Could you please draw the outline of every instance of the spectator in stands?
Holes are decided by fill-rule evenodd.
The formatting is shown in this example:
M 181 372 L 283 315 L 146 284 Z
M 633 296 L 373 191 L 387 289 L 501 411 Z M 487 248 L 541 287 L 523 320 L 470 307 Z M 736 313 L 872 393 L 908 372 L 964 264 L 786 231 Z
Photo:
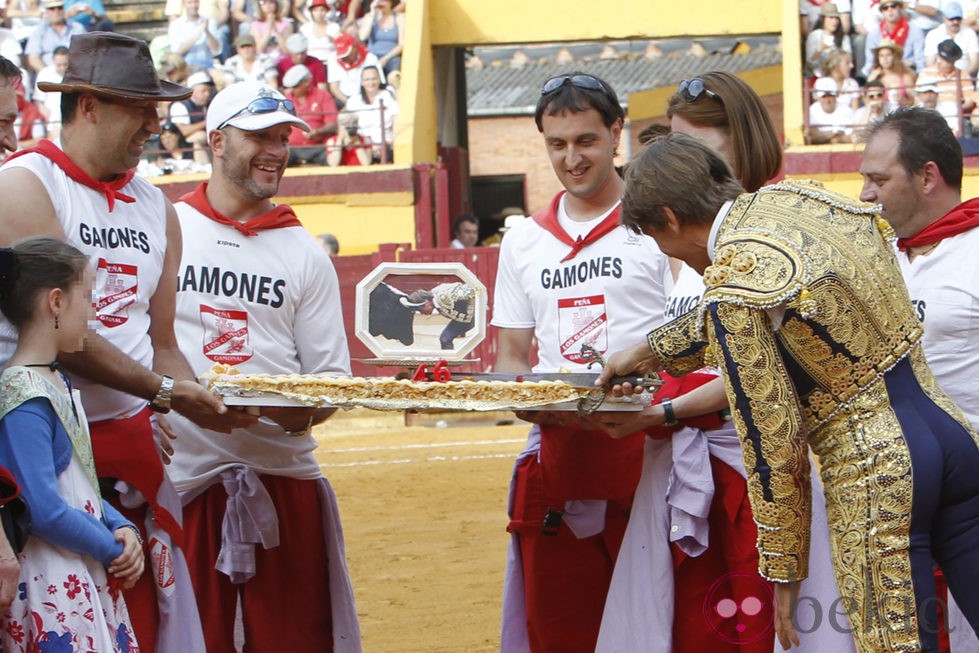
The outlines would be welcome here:
M 824 68 L 826 77 L 830 77 L 836 82 L 839 94 L 838 101 L 855 110 L 860 106 L 861 92 L 859 83 L 851 76 L 854 66 L 851 53 L 840 50 L 833 50 L 826 59 Z
M 916 100 L 915 105 L 934 111 L 939 111 L 938 106 L 939 91 L 937 85 L 931 80 L 923 76 L 922 82 L 916 86 L 915 93 Z
M 308 54 L 309 41 L 303 34 L 291 34 L 285 42 L 286 53 L 277 61 L 276 66 L 279 78 L 282 79 L 287 71 L 297 65 L 303 65 L 308 69 L 311 75 L 312 82 L 316 87 L 325 91 L 327 87 L 326 71 L 324 62 Z
M 53 52 L 58 46 L 68 47 L 71 37 L 76 34 L 81 34 L 85 32 L 84 28 L 77 22 L 65 20 L 64 0 L 46 0 L 44 18 L 28 39 L 23 53 L 27 56 L 27 62 L 32 71 L 36 73 L 53 62 Z
M 215 92 L 215 87 L 211 77 L 204 70 L 190 75 L 186 84 L 191 87 L 192 93 L 189 98 L 173 102 L 169 108 L 170 121 L 177 126 L 186 141 L 192 145 L 194 162 L 204 165 L 210 162 L 205 123 L 207 108 Z
M 337 133 L 326 139 L 325 146 L 327 163 L 331 166 L 365 166 L 371 164 L 371 141 L 359 132 L 358 119 L 358 114 L 343 110 L 339 115 L 339 128 Z
M 944 24 L 936 28 L 927 34 L 925 41 L 925 54 L 928 67 L 934 66 L 938 55 L 938 46 L 943 40 L 952 39 L 961 49 L 964 55 L 955 64 L 959 69 L 967 72 L 973 78 L 979 68 L 979 38 L 973 29 L 962 25 L 963 19 L 963 10 L 960 3 L 954 0 L 947 4 L 944 10 L 945 18 Z
M 457 217 L 453 223 L 453 239 L 450 244 L 450 248 L 458 249 L 478 246 L 479 236 L 479 220 L 476 216 L 469 214 L 464 214 Z
M 148 140 L 144 146 L 144 152 L 143 159 L 153 164 L 165 174 L 184 167 L 181 162 L 190 161 L 192 147 L 184 138 L 178 126 L 167 120 L 161 124 L 161 133 Z
M 849 107 L 837 102 L 838 90 L 836 84 L 831 78 L 824 77 L 818 79 L 814 86 L 814 96 L 817 100 L 809 106 L 809 120 L 808 139 L 811 144 L 842 143 L 852 142 L 853 128 L 855 121 L 854 113 Z
M 214 57 L 221 53 L 221 44 L 218 34 L 218 25 L 199 14 L 200 0 L 184 0 L 184 12 L 169 23 L 168 34 L 171 53 L 181 54 L 191 71 L 208 70 L 214 68 Z
M 276 71 L 275 64 L 266 54 L 258 54 L 254 37 L 249 33 L 239 35 L 234 44 L 237 53 L 225 61 L 221 68 L 228 75 L 232 77 L 234 81 L 251 81 L 267 83 L 274 87 L 278 87 L 278 75 Z
M 343 108 L 350 97 L 358 93 L 360 89 L 363 69 L 372 66 L 381 70 L 381 84 L 387 81 L 377 57 L 372 53 L 352 35 L 346 33 L 341 35 L 335 40 L 336 54 L 328 61 L 328 70 L 329 90 L 333 95 L 339 107 Z
M 813 76 L 823 76 L 828 74 L 824 63 L 829 54 L 835 50 L 842 50 L 848 52 L 852 52 L 850 37 L 844 31 L 841 20 L 841 16 L 835 3 L 829 2 L 822 6 L 819 18 L 815 27 L 806 38 L 805 47 L 807 74 Z
M 198 12 L 202 17 L 208 19 L 210 28 L 215 34 L 221 46 L 221 50 L 218 56 L 221 62 L 232 56 L 231 47 L 230 8 L 227 0 L 200 0 Z M 163 11 L 169 21 L 173 21 L 183 13 L 183 0 L 167 0 Z
M 359 117 L 360 130 L 372 143 L 372 159 L 374 163 L 390 163 L 393 158 L 394 121 L 399 112 L 399 105 L 394 95 L 382 81 L 381 71 L 377 67 L 369 66 L 362 69 L 360 93 L 354 95 L 349 98 L 346 107 L 348 111 L 356 112 Z
M 310 163 L 318 165 L 326 165 L 325 141 L 327 137 L 337 132 L 337 109 L 332 97 L 329 93 L 312 84 L 312 77 L 308 67 L 301 65 L 295 65 L 283 74 L 282 81 L 285 96 L 294 103 L 297 115 L 309 125 L 310 132 L 292 129 L 289 140 L 290 154 L 288 165 L 292 166 Z
M 257 51 L 268 55 L 274 59 L 278 59 L 283 54 L 282 49 L 287 39 L 293 32 L 293 26 L 291 20 L 283 16 L 282 8 L 278 0 L 261 0 L 259 5 L 260 13 L 259 19 L 250 22 L 250 32 L 255 39 Z
M 329 256 L 334 257 L 338 255 L 339 251 L 339 246 L 338 239 L 332 233 L 324 233 L 317 236 L 317 238 L 323 248 Z
M 368 51 L 377 56 L 380 64 L 386 75 L 401 70 L 401 57 L 404 41 L 404 25 L 405 17 L 403 13 L 393 11 L 394 7 L 399 4 L 399 0 L 372 0 L 369 13 L 360 21 L 359 39 L 366 44 Z
M 47 127 L 47 137 L 53 140 L 59 138 L 61 123 L 61 93 L 40 91 L 36 84 L 42 82 L 60 83 L 67 69 L 68 63 L 68 48 L 59 45 L 52 54 L 52 64 L 43 68 L 35 77 L 35 87 L 32 96 L 33 102 L 45 120 Z
M 17 139 L 17 149 L 23 149 L 34 147 L 46 134 L 46 128 L 45 119 L 36 106 L 26 99 L 26 90 L 21 79 L 17 79 L 14 85 L 17 96 L 17 106 L 19 114 L 14 123 L 14 129 Z
M 42 23 L 44 9 L 40 0 L 8 0 L 3 13 L 9 21 L 10 28 L 16 41 L 21 45 L 25 44 L 30 35 Z
M 963 51 L 953 39 L 947 39 L 938 45 L 938 53 L 934 66 L 926 69 L 921 74 L 919 84 L 926 86 L 934 84 L 938 90 L 937 109 L 946 119 L 956 136 L 963 136 L 963 130 L 960 126 L 960 115 L 968 117 L 976 107 L 974 96 L 975 87 L 967 72 L 956 67 L 956 63 L 963 57 Z
M 910 24 L 903 13 L 903 0 L 881 0 L 880 9 L 883 20 L 868 33 L 865 44 L 865 63 L 861 74 L 868 78 L 874 61 L 873 55 L 884 42 L 895 44 L 901 48 L 903 59 L 907 66 L 919 71 L 925 67 L 926 63 L 924 53 L 924 33 L 919 27 Z
M 805 39 L 818 26 L 825 0 L 800 0 L 800 25 L 802 37 Z M 841 25 L 844 33 L 849 34 L 851 30 L 851 0 L 836 0 L 835 7 L 838 10 L 841 21 Z
M 65 16 L 67 20 L 80 23 L 85 31 L 114 31 L 114 25 L 112 21 L 105 16 L 105 8 L 101 0 L 65 0 Z
M 892 41 L 886 40 L 881 42 L 873 51 L 872 66 L 870 73 L 867 77 L 868 81 L 878 79 L 883 83 L 886 90 L 888 103 L 895 107 L 900 106 L 910 106 L 913 102 L 912 93 L 916 77 L 915 72 L 907 67 L 903 58 L 901 47 Z
M 165 55 L 158 72 L 161 79 L 170 82 L 183 85 L 190 74 L 190 70 L 183 56 L 174 52 L 170 52 Z
M 312 0 L 309 9 L 311 20 L 303 24 L 300 28 L 300 33 L 308 39 L 309 46 L 307 53 L 325 63 L 335 52 L 334 39 L 341 34 L 340 16 L 338 11 L 331 11 L 327 0 Z
M 884 85 L 879 80 L 874 80 L 867 83 L 864 90 L 864 105 L 857 110 L 855 114 L 855 125 L 862 127 L 868 127 L 882 120 L 890 112 L 891 108 L 886 102 Z

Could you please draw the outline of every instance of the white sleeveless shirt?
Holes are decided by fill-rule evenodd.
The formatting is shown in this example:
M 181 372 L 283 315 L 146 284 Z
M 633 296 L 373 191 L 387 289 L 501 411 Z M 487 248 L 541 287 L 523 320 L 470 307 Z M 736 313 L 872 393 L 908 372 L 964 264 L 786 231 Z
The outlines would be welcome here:
M 135 177 L 119 191 L 136 199 L 132 203 L 116 200 L 110 214 L 105 194 L 74 181 L 54 162 L 39 153 L 28 153 L 6 163 L 3 168 L 24 168 L 36 175 L 47 191 L 68 241 L 88 256 L 95 275 L 93 301 L 96 306 L 97 332 L 135 361 L 151 369 L 153 362 L 153 350 L 149 332 L 149 302 L 156 290 L 162 271 L 167 244 L 165 197 L 161 191 L 139 176 Z M 92 421 L 130 416 L 145 407 L 146 400 L 89 381 L 76 375 L 71 375 L 71 381 L 81 392 L 86 413 Z M 0 330 L 0 362 L 5 365 L 16 347 L 16 332 L 4 318 Z

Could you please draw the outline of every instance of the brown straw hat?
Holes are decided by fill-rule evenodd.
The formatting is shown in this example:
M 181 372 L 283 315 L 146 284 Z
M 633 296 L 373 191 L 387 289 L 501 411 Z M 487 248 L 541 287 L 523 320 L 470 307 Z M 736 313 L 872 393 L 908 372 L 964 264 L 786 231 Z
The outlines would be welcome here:
M 106 97 L 136 100 L 150 99 L 165 101 L 185 99 L 191 95 L 191 88 L 158 79 L 148 46 L 144 41 L 113 32 L 92 32 L 72 36 L 69 47 L 69 64 L 61 83 L 41 82 L 37 85 L 42 91 L 67 92 L 86 92 Z

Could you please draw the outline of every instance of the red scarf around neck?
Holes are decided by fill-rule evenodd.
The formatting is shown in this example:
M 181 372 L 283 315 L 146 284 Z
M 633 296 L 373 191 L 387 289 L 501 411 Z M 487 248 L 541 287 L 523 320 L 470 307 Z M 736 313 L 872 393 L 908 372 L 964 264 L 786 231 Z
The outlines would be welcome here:
M 979 198 L 974 198 L 958 205 L 945 215 L 935 221 L 913 236 L 897 239 L 897 246 L 902 252 L 912 248 L 929 245 L 979 226 Z
M 618 227 L 621 210 L 621 203 L 617 205 L 608 216 L 597 225 L 583 238 L 573 239 L 561 226 L 558 219 L 558 209 L 559 203 L 564 194 L 560 192 L 552 201 L 550 205 L 533 216 L 535 222 L 554 236 L 561 242 L 570 246 L 571 250 L 560 262 L 565 262 L 574 258 L 585 247 L 597 241 Z
M 73 162 L 64 151 L 60 149 L 51 141 L 43 138 L 35 147 L 18 151 L 7 158 L 7 162 L 28 153 L 36 152 L 49 159 L 64 171 L 66 175 L 74 181 L 97 191 L 105 195 L 110 213 L 114 210 L 115 199 L 129 203 L 135 202 L 135 198 L 119 191 L 131 181 L 135 173 L 131 170 L 107 182 L 98 181 Z
M 908 37 L 909 33 L 909 23 L 903 15 L 895 24 L 893 30 L 887 21 L 881 21 L 881 33 L 882 39 L 890 39 L 899 45 L 903 48 Z
M 182 196 L 179 201 L 184 202 L 205 216 L 216 222 L 232 227 L 247 236 L 256 236 L 260 230 L 297 226 L 302 226 L 291 207 L 287 205 L 277 205 L 269 211 L 245 221 L 234 220 L 219 213 L 211 207 L 206 196 L 207 182 L 202 182 L 196 189 Z

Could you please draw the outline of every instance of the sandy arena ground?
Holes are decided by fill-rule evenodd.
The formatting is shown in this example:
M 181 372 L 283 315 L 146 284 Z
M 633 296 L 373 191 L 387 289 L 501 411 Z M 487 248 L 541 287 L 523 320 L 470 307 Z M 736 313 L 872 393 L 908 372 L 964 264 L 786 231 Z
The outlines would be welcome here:
M 458 426 L 467 414 L 445 416 L 449 424 L 446 428 L 406 427 L 404 414 L 358 410 L 342 412 L 315 430 L 320 445 L 316 455 L 337 493 L 345 531 L 347 554 L 360 618 L 365 653 L 485 653 L 498 651 L 501 596 L 507 540 L 506 496 L 514 458 L 523 448 L 529 426 L 522 423 L 505 426 Z M 496 413 L 499 417 L 512 419 L 512 414 Z

